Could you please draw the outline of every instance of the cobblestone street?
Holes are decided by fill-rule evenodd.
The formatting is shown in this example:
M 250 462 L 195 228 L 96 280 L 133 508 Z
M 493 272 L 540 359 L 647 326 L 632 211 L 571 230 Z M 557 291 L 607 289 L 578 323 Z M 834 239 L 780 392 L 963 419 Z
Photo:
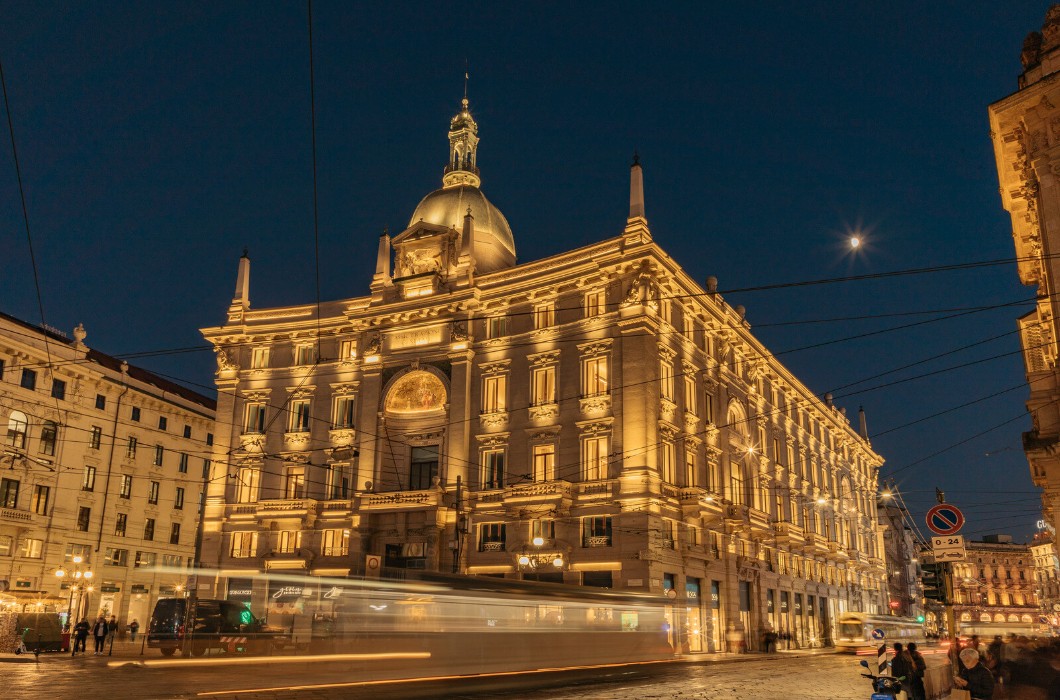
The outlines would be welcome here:
M 93 657 L 43 656 L 41 662 L 0 664 L 5 696 L 22 698 L 67 696 L 87 700 L 163 699 L 205 697 L 250 700 L 278 700 L 316 698 L 482 698 L 489 697 L 570 700 L 603 700 L 634 697 L 640 700 L 689 699 L 778 700 L 796 697 L 828 698 L 834 700 L 864 700 L 871 691 L 869 682 L 861 677 L 858 656 L 825 654 L 797 655 L 784 653 L 773 656 L 722 657 L 712 660 L 582 671 L 561 676 L 534 674 L 515 677 L 435 680 L 413 683 L 359 686 L 346 684 L 354 680 L 349 674 L 319 673 L 311 666 L 271 664 L 204 669 L 199 667 L 147 668 L 136 665 L 139 656 Z M 928 657 L 929 664 L 941 663 L 942 657 Z M 108 666 L 108 662 L 128 662 L 118 666 Z

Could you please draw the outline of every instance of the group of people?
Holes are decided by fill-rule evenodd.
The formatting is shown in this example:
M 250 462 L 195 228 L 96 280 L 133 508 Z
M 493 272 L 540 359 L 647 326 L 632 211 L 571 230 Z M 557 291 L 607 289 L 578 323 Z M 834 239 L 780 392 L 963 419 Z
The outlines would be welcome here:
M 87 618 L 83 618 L 73 627 L 72 634 L 73 640 L 72 655 L 76 655 L 80 651 L 83 655 L 87 653 L 86 649 L 88 636 L 92 635 L 95 644 L 94 655 L 98 656 L 103 655 L 109 639 L 113 645 L 113 639 L 118 629 L 118 623 L 116 617 L 112 615 L 108 621 L 104 615 L 100 615 L 93 624 L 88 622 Z M 138 621 L 134 619 L 128 626 L 132 641 L 135 642 L 139 627 Z
M 899 643 L 893 643 L 894 657 L 891 662 L 891 675 L 897 678 L 904 677 L 910 700 L 926 700 L 926 692 L 924 681 L 927 665 L 915 642 L 911 642 L 906 645 Z
M 949 654 L 954 674 L 954 686 L 968 691 L 973 700 L 990 700 L 995 697 L 1016 698 L 1023 700 L 1060 700 L 1060 638 L 1033 639 L 1017 635 L 1006 642 L 998 635 L 989 644 L 983 645 L 978 636 L 974 635 L 966 642 L 962 643 L 958 640 L 950 646 Z

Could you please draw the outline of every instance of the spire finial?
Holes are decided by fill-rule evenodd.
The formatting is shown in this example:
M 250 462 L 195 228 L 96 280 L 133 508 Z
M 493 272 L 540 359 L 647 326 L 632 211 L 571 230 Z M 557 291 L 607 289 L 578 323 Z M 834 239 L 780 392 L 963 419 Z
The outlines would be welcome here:
M 469 66 L 469 62 L 467 58 L 465 61 L 464 92 L 463 96 L 462 105 L 466 111 L 469 104 L 468 99 Z
M 634 153 L 633 160 L 633 165 L 639 165 L 639 154 L 636 148 Z

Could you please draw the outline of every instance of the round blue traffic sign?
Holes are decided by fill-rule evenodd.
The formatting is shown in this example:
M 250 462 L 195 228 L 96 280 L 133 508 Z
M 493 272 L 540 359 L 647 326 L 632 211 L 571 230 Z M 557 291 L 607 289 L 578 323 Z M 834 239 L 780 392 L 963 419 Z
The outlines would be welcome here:
M 937 535 L 954 535 L 963 527 L 965 520 L 962 512 L 955 506 L 945 503 L 934 506 L 927 512 L 926 523 L 929 529 Z
M 871 633 L 872 639 L 879 641 L 884 639 L 885 635 L 883 628 L 874 628 Z

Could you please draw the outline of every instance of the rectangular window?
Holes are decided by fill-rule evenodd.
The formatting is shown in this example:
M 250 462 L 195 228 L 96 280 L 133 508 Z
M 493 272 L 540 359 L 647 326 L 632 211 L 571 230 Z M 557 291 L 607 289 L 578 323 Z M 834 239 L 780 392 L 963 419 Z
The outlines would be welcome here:
M 170 545 L 178 545 L 180 542 L 180 536 L 181 524 L 175 522 L 171 524 L 171 529 L 169 541 Z
M 237 502 L 242 503 L 252 503 L 257 501 L 259 487 L 260 473 L 258 469 L 249 467 L 244 467 L 239 470 L 237 487 Z
M 7 444 L 17 448 L 25 448 L 26 442 L 26 435 L 28 427 L 28 422 L 24 413 L 14 411 L 9 415 L 7 437 Z
M 97 394 L 95 400 L 95 407 L 100 410 L 105 410 L 106 406 L 106 397 L 101 394 Z
M 164 416 L 160 416 L 158 422 L 158 429 L 162 431 L 167 430 L 168 419 Z
M 508 332 L 508 320 L 506 316 L 496 316 L 485 319 L 486 333 L 486 339 L 492 339 L 501 338 L 507 336 Z
M 81 490 L 90 492 L 94 490 L 96 475 L 96 468 L 92 466 L 85 466 L 84 469 Z
M 64 564 L 88 562 L 91 550 L 91 545 L 83 544 L 67 544 L 64 555 Z
M 0 535 L 0 556 L 11 556 L 14 544 L 14 538 L 9 535 Z
M 333 426 L 336 428 L 353 428 L 354 424 L 355 402 L 354 397 L 350 396 L 335 397 L 333 411 Z
M 263 369 L 268 367 L 269 363 L 269 348 L 265 347 L 260 347 L 258 348 L 253 348 L 251 355 L 251 369 Z
M 356 344 L 354 340 L 342 340 L 339 345 L 339 361 L 346 362 L 356 359 Z
M 34 486 L 31 507 L 36 514 L 46 515 L 50 493 L 50 487 L 38 484 Z
M 548 543 L 555 539 L 555 521 L 551 519 L 536 519 L 531 521 L 531 542 L 538 546 L 536 540 L 540 539 L 544 541 L 540 544 Z
M 433 479 L 437 476 L 439 460 L 438 446 L 413 447 L 411 452 L 410 471 L 410 490 L 425 490 L 431 487 L 433 483 Z
M 506 411 L 506 375 L 493 375 L 484 377 L 483 382 L 482 413 L 494 413 Z
M 351 468 L 347 465 L 332 464 L 329 469 L 329 488 L 330 498 L 334 500 L 348 498 L 352 481 Z
M 348 555 L 350 530 L 340 529 L 322 530 L 321 551 L 322 556 L 344 556 Z
M 9 508 L 13 509 L 17 507 L 20 481 L 7 478 L 0 478 L 0 507 Z
M 126 536 L 127 522 L 127 514 L 123 513 L 119 513 L 116 515 L 114 535 L 122 537 Z
M 714 423 L 713 397 L 710 393 L 706 393 L 704 397 L 704 416 L 707 423 L 710 424 Z
M 479 551 L 505 551 L 505 533 L 506 527 L 504 523 L 484 523 L 480 525 L 479 536 Z
M 29 559 L 39 559 L 42 557 L 43 545 L 43 540 L 39 539 L 26 538 L 22 540 L 22 546 L 21 557 Z
M 684 452 L 685 462 L 685 485 L 692 487 L 697 487 L 700 485 L 698 472 L 696 468 L 696 454 L 692 445 L 686 443 Z
M 310 400 L 306 399 L 299 399 L 290 401 L 288 432 L 308 432 L 310 423 Z
M 147 518 L 145 522 L 143 534 L 143 539 L 147 541 L 152 541 L 154 537 L 155 527 L 155 519 L 151 518 Z
M 126 457 L 130 459 L 135 458 L 137 450 L 138 441 L 136 437 L 130 436 L 128 439 Z
M 51 390 L 51 397 L 60 400 L 65 400 L 66 390 L 66 382 L 58 379 L 53 379 Z
M 245 433 L 263 433 L 265 426 L 265 403 L 254 402 L 246 404 L 246 410 Z
M 660 360 L 660 389 L 662 398 L 673 401 L 674 397 L 674 369 L 672 363 L 666 360 Z
M 152 552 L 137 551 L 135 557 L 134 568 L 149 567 L 155 566 L 157 559 L 156 553 Z
M 583 547 L 599 547 L 612 545 L 612 521 L 611 517 L 605 516 L 597 516 L 583 518 Z
M 584 312 L 586 318 L 592 318 L 606 313 L 605 294 L 602 290 L 587 292 L 584 298 Z
M 160 467 L 163 465 L 164 457 L 164 447 L 161 445 L 156 445 L 154 451 L 153 466 Z
M 184 503 L 185 491 L 184 487 L 176 487 L 175 494 L 174 505 L 174 509 L 183 509 Z
M 185 425 L 183 428 L 183 437 L 189 440 L 192 436 L 192 429 L 190 425 Z
M 211 467 L 212 463 L 210 459 L 204 459 L 202 469 L 202 479 L 209 479 L 211 472 Z
M 295 365 L 310 365 L 314 364 L 316 360 L 314 345 L 298 345 L 295 350 Z
M 555 384 L 556 366 L 545 366 L 531 369 L 531 406 L 538 406 L 552 404 L 556 402 Z
M 39 453 L 54 457 L 57 439 L 57 424 L 51 421 L 44 421 L 41 431 Z
M 178 472 L 181 473 L 188 473 L 188 462 L 189 458 L 188 454 L 184 453 L 179 453 Z
M 585 398 L 608 393 L 608 359 L 606 355 L 584 359 L 582 363 L 582 393 Z
M 5 368 L 5 361 L 4 359 L 0 359 L 0 381 L 2 381 Z
M 664 441 L 661 446 L 662 456 L 662 481 L 672 484 L 676 484 L 676 446 L 674 442 L 670 441 Z
M 305 467 L 289 467 L 286 472 L 285 479 L 284 497 L 287 499 L 301 499 L 305 497 Z
M 698 415 L 697 394 L 695 377 L 689 374 L 687 370 L 683 377 L 685 410 L 690 414 Z
M 160 491 L 160 482 L 156 481 L 151 481 L 149 486 L 148 503 L 151 504 L 158 504 Z
M 538 304 L 533 307 L 533 321 L 535 330 L 545 329 L 554 325 L 554 305 L 550 303 L 546 304 Z
M 131 407 L 131 421 L 135 422 L 139 422 L 141 419 L 141 409 L 138 407 Z
M 162 553 L 162 566 L 169 568 L 182 568 L 183 564 L 183 556 Z
M 95 450 L 99 450 L 101 445 L 102 428 L 99 426 L 92 426 L 89 444 L 89 448 Z
M 258 546 L 257 542 L 258 538 L 257 532 L 236 532 L 232 534 L 231 556 L 234 558 L 249 558 L 255 556 Z
M 106 550 L 104 563 L 106 565 L 126 567 L 128 563 L 128 550 L 116 548 L 107 548 Z
M 77 522 L 77 530 L 83 532 L 88 532 L 90 527 L 91 507 L 80 506 L 79 508 Z
M 555 480 L 555 445 L 551 443 L 543 444 L 534 445 L 532 450 L 533 470 L 533 479 L 537 482 L 551 481 Z
M 34 370 L 24 368 L 22 371 L 20 385 L 22 388 L 30 390 L 35 390 L 37 378 L 37 372 Z
M 286 554 L 294 553 L 296 549 L 300 548 L 301 544 L 301 530 L 289 530 L 287 531 L 280 531 L 278 534 L 276 552 Z
M 489 450 L 484 450 L 481 455 L 481 487 L 485 489 L 496 489 L 504 487 L 505 449 L 491 449 Z
M 582 478 L 587 481 L 607 478 L 608 472 L 608 466 L 609 440 L 608 436 L 601 436 L 582 437 Z
M 207 433 L 206 436 L 206 445 L 209 446 L 213 446 L 214 442 L 214 437 L 212 433 Z
M 122 474 L 120 478 L 119 491 L 119 497 L 125 499 L 131 498 L 132 484 L 133 479 L 131 475 L 126 475 Z

